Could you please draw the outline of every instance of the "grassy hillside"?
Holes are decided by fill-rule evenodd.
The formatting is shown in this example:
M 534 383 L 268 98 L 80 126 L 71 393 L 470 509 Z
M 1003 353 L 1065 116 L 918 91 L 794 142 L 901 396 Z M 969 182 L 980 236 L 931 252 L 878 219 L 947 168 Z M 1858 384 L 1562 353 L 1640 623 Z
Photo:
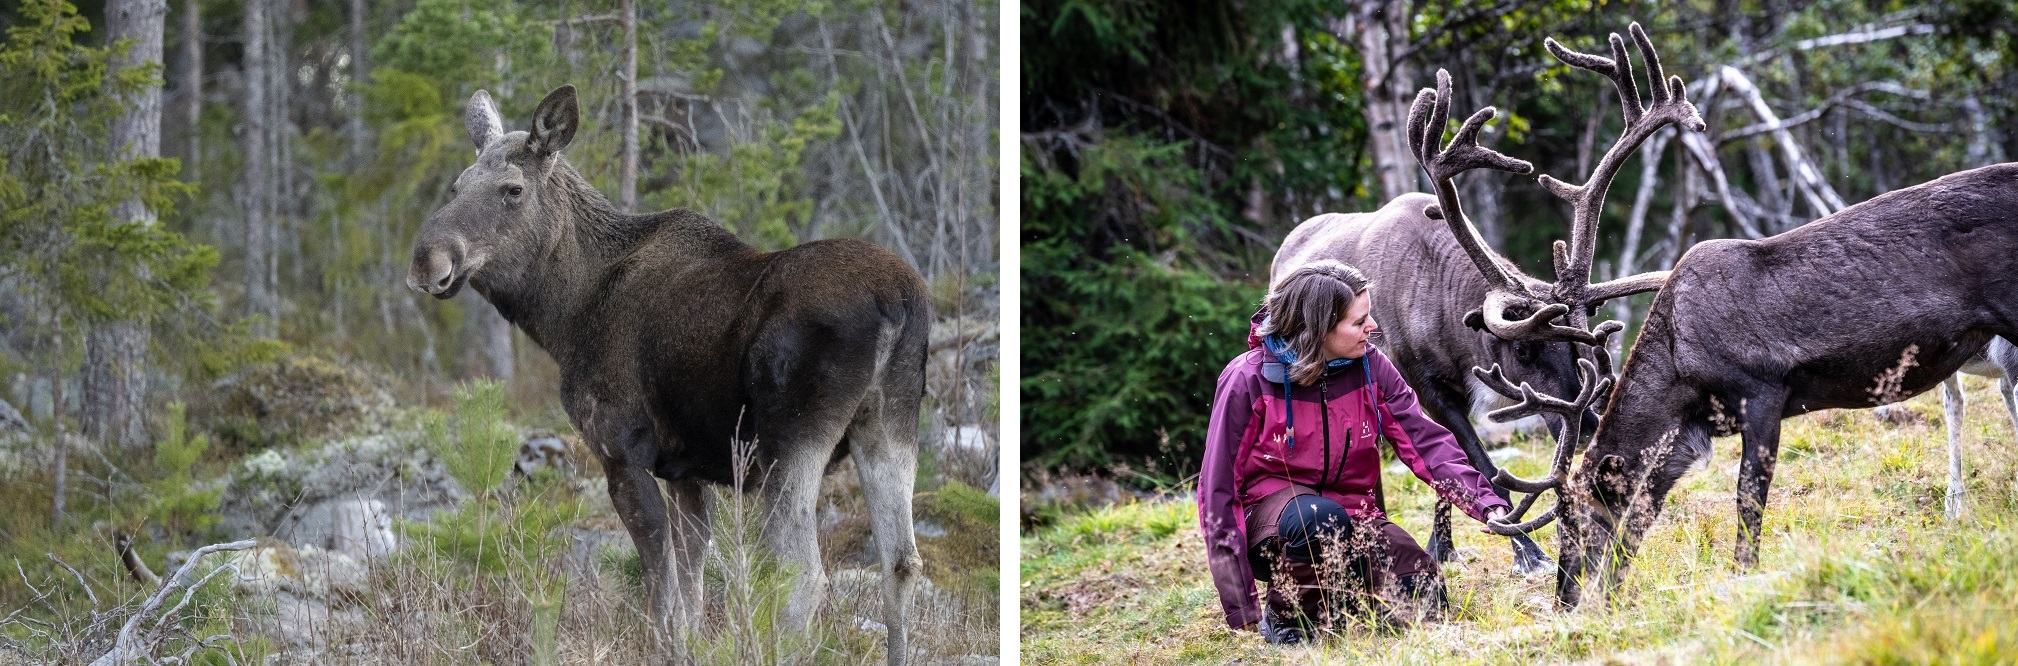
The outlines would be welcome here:
M 1894 426 L 1866 411 L 1831 411 L 1788 420 L 1766 519 L 1760 570 L 1746 574 L 1731 570 L 1738 438 L 1717 439 L 1713 464 L 1682 480 L 1611 608 L 1562 613 L 1552 609 L 1553 575 L 1527 579 L 1511 574 L 1511 553 L 1502 538 L 1478 533 L 1475 524 L 1458 517 L 1461 563 L 1446 568 L 1453 607 L 1449 621 L 1396 634 L 1358 628 L 1308 648 L 1280 649 L 1224 627 L 1208 575 L 1190 493 L 1068 516 L 1022 539 L 1022 646 L 1027 663 L 1312 663 L 1357 662 L 1461 664 L 1542 663 L 2013 663 L 2018 657 L 2018 445 L 1992 382 L 1964 377 L 1969 402 L 1964 447 L 1969 512 L 1955 524 L 1941 518 L 1947 460 L 1938 390 L 1906 403 L 1921 422 Z M 1427 539 L 1432 498 L 1426 486 L 1390 464 L 1385 481 L 1394 518 L 1420 540 Z M 1544 472 L 1544 456 L 1530 455 L 1509 462 L 1512 471 L 1532 478 Z M 1556 543 L 1553 526 L 1536 536 L 1554 555 Z M 1540 442 L 1521 443 L 1531 454 L 1544 452 Z

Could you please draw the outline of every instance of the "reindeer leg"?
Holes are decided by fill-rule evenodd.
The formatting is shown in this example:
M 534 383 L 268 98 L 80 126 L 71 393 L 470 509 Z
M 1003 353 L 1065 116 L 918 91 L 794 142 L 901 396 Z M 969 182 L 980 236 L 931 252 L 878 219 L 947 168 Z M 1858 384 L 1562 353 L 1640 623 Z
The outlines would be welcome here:
M 2018 400 L 2014 400 L 2014 390 L 2018 390 L 2014 385 L 2011 377 L 2007 376 L 1998 380 L 1998 388 L 2000 396 L 2014 427 L 2014 433 L 2018 433 Z
M 1481 441 L 1470 421 L 1468 410 L 1459 407 L 1463 402 L 1452 397 L 1465 395 L 1460 391 L 1455 392 L 1443 381 L 1416 382 L 1427 389 L 1418 393 L 1418 398 L 1426 408 L 1427 415 L 1450 430 L 1473 466 L 1489 479 L 1494 472 L 1490 458 L 1485 455 Z M 1450 503 L 1439 496 L 1433 511 L 1433 527 L 1426 550 L 1437 563 L 1448 563 L 1455 557 L 1455 548 L 1451 532 Z M 1505 490 L 1494 487 L 1494 491 L 1504 496 Z M 1520 565 L 1516 548 L 1516 568 Z M 1479 467 L 1482 458 L 1486 467 Z
M 1944 515 L 1947 520 L 1952 521 L 1960 517 L 1966 492 L 1963 481 L 1963 473 L 1960 447 L 1966 410 L 1966 399 L 1961 390 L 1958 372 L 1945 379 L 1941 384 L 1947 437 L 1948 467 L 1949 476 L 1947 493 L 1944 500 Z
M 1466 403 L 1454 400 L 1444 384 L 1433 382 L 1424 382 L 1433 389 L 1418 394 L 1430 416 L 1451 431 L 1474 468 L 1489 480 L 1499 471 L 1486 450 L 1482 440 L 1471 423 L 1468 410 L 1458 406 Z M 1526 534 L 1509 538 L 1514 558 L 1514 572 L 1523 575 L 1552 573 L 1557 568 L 1547 553 Z M 1427 550 L 1439 563 L 1449 562 L 1456 553 L 1451 534 L 1450 504 L 1440 499 L 1435 508 L 1433 528 Z M 1493 484 L 1491 489 L 1503 499 L 1511 501 L 1510 493 L 1505 489 Z M 1559 419 L 1553 429 L 1560 430 Z
M 1756 567 L 1763 514 L 1776 462 L 1784 398 L 1783 389 L 1768 396 L 1756 396 L 1740 403 L 1739 409 L 1744 429 L 1742 434 L 1743 446 L 1739 472 L 1737 500 L 1740 521 L 1739 532 L 1735 548 L 1735 563 L 1738 568 L 1748 570 Z

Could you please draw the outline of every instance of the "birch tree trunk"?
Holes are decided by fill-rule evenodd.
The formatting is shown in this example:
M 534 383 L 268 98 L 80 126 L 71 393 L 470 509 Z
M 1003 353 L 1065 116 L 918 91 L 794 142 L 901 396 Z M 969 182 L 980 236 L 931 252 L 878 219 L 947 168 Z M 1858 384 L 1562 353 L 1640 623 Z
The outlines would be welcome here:
M 637 95 L 637 13 L 636 0 L 623 0 L 620 17 L 624 37 L 620 100 L 622 112 L 622 152 L 619 191 L 619 208 L 626 213 L 634 212 L 636 201 L 636 185 L 639 162 L 639 141 Z
M 88 329 L 82 378 L 83 404 L 80 423 L 85 436 L 97 441 L 117 444 L 124 449 L 137 449 L 147 445 L 142 409 L 145 395 L 145 357 L 149 341 L 144 321 L 122 320 Z M 106 5 L 106 23 L 111 41 L 130 41 L 130 46 L 112 60 L 111 70 L 147 66 L 163 62 L 167 0 L 114 0 Z M 114 121 L 110 137 L 110 147 L 116 160 L 160 157 L 162 86 L 157 79 L 123 101 L 126 112 Z M 114 208 L 115 218 L 127 224 L 153 225 L 155 215 L 136 199 L 122 202 Z
M 64 362 L 62 325 L 60 315 L 56 320 L 56 333 L 54 343 L 54 364 L 51 375 L 52 408 L 55 426 L 55 452 L 52 509 L 52 527 L 60 532 L 65 519 L 67 492 L 68 439 L 66 431 L 64 397 L 63 393 L 64 379 L 62 371 Z
M 353 164 L 361 163 L 369 149 L 364 113 L 363 87 L 368 83 L 370 73 L 366 60 L 368 47 L 365 26 L 368 8 L 364 0 L 351 0 L 349 16 L 349 65 L 352 88 L 350 112 L 347 127 L 351 145 L 350 150 Z
M 242 120 L 243 125 L 245 170 L 242 191 L 246 220 L 245 235 L 244 276 L 247 316 L 266 316 L 273 308 L 273 294 L 269 291 L 267 237 L 270 225 L 264 195 L 270 178 L 267 160 L 266 69 L 265 0 L 248 0 L 245 4 L 244 31 L 245 44 L 241 65 L 246 90 Z M 274 338 L 276 323 L 268 317 L 252 327 L 254 337 Z
M 183 67 L 184 112 L 188 123 L 185 138 L 186 153 L 182 171 L 186 180 L 192 182 L 201 181 L 199 168 L 201 153 L 200 126 L 203 97 L 202 31 L 199 0 L 185 0 L 182 31 L 184 40 Z
M 1361 0 L 1354 8 L 1355 37 L 1362 57 L 1363 112 L 1367 120 L 1373 165 L 1382 200 L 1387 201 L 1415 190 L 1414 163 L 1408 156 L 1405 135 L 1406 116 L 1412 78 L 1409 68 L 1394 55 L 1408 40 L 1405 0 Z

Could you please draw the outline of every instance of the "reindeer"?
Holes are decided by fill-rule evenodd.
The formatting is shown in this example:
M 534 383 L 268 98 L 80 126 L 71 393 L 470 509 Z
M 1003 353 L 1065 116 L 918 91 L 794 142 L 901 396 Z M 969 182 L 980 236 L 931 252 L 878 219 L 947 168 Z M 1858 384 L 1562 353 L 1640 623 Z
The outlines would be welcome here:
M 1572 343 L 1539 343 L 1502 338 L 1485 329 L 1479 306 L 1491 285 L 1473 266 L 1454 236 L 1445 232 L 1444 223 L 1424 214 L 1438 201 L 1431 195 L 1411 192 L 1370 213 L 1318 215 L 1303 222 L 1287 236 L 1274 258 L 1271 274 L 1280 277 L 1316 259 L 1334 259 L 1358 267 L 1369 275 L 1380 292 L 1373 302 L 1373 315 L 1384 331 L 1382 347 L 1416 391 L 1428 415 L 1453 433 L 1473 466 L 1490 479 L 1498 471 L 1470 419 L 1471 406 L 1498 398 L 1470 373 L 1472 367 L 1498 365 L 1511 381 L 1527 381 L 1548 394 L 1574 394 L 1578 388 L 1577 352 Z M 1524 533 L 1510 537 L 1517 574 L 1547 573 L 1555 567 L 1547 554 Z M 1449 561 L 1453 554 L 1449 503 L 1438 500 L 1428 550 L 1438 561 Z M 1585 412 L 1580 439 L 1587 439 L 1599 418 L 1593 411 Z M 1551 413 L 1547 422 L 1556 437 L 1561 439 L 1563 420 Z M 1516 269 L 1510 269 L 1518 281 L 1539 283 Z M 1494 487 L 1503 499 L 1509 499 L 1506 489 Z
M 1737 506 L 1741 524 L 1733 557 L 1740 569 L 1756 566 L 1759 528 L 1776 460 L 1780 420 L 1819 409 L 1872 407 L 1912 397 L 1949 378 L 1995 337 L 2018 331 L 2018 163 L 1969 170 L 1875 198 L 1780 235 L 1754 241 L 1713 239 L 1690 248 L 1665 278 L 1614 390 L 1601 352 L 1576 400 L 1565 400 L 1499 381 L 1487 385 L 1524 398 L 1512 411 L 1563 411 L 1609 392 L 1603 419 L 1582 462 L 1568 474 L 1569 442 L 1560 442 L 1549 478 L 1531 482 L 1500 473 L 1495 482 L 1528 495 L 1507 520 L 1489 526 L 1501 534 L 1531 531 L 1559 517 L 1561 545 L 1556 598 L 1566 607 L 1578 606 L 1587 580 L 1600 599 L 1616 585 L 1680 475 L 1708 455 L 1711 436 L 1743 434 Z M 1557 243 L 1556 264 L 1587 276 L 1595 227 L 1597 205 L 1623 157 L 1669 121 L 1700 131 L 1702 123 L 1677 76 L 1666 81 L 1650 43 L 1636 23 L 1630 30 L 1653 76 L 1654 103 L 1643 109 L 1621 39 L 1612 35 L 1613 59 L 1572 52 L 1549 40 L 1548 49 L 1567 64 L 1611 77 L 1621 93 L 1627 128 L 1584 186 L 1567 185 L 1543 175 L 1544 187 L 1577 204 L 1571 252 Z M 1611 321 L 1586 331 L 1576 286 L 1541 295 L 1512 285 L 1495 288 L 1485 299 L 1484 319 L 1497 334 L 1533 340 L 1571 340 L 1598 346 L 1621 326 Z M 1475 124 L 1491 109 L 1476 114 L 1442 155 L 1418 153 L 1437 184 L 1441 207 L 1458 210 L 1448 177 L 1472 167 L 1519 171 L 1524 163 L 1475 146 Z M 1421 93 L 1411 115 L 1412 142 L 1420 144 L 1433 129 L 1420 118 L 1445 116 L 1448 90 Z M 1542 491 L 1558 490 L 1557 506 L 1533 520 L 1514 524 Z M 1483 272 L 1490 272 L 1495 258 L 1476 243 L 1466 248 Z M 1459 212 L 1449 220 L 1461 239 L 1472 227 Z
M 2013 377 L 2018 377 L 2018 347 L 2000 337 L 1992 340 L 1985 350 L 1964 364 L 1956 375 L 1952 375 L 1941 383 L 1949 463 L 1949 482 L 1944 501 L 1944 517 L 1952 521 L 1961 518 L 1966 492 L 1963 476 L 1960 443 L 1967 401 L 1961 390 L 1959 376 L 1966 373 L 1998 380 L 1998 392 L 2014 427 L 2014 432 L 2018 432 L 2018 402 L 2014 402 Z M 1881 412 L 1901 408 L 1895 404 L 1876 408 Z
M 478 157 L 454 182 L 454 198 L 429 218 L 416 237 L 408 286 L 446 300 L 469 285 L 557 360 L 565 411 L 607 473 L 609 495 L 643 559 L 651 619 L 662 632 L 697 626 L 702 610 L 702 558 L 710 537 L 703 483 L 730 483 L 739 473 L 736 449 L 750 441 L 765 509 L 762 540 L 796 575 L 784 615 L 787 626 L 805 627 L 826 589 L 816 534 L 815 499 L 825 470 L 846 455 L 857 461 L 882 570 L 888 664 L 905 662 L 911 590 L 921 570 L 912 528 L 912 500 L 930 313 L 927 287 L 914 269 L 874 244 L 853 240 L 819 241 L 772 253 L 759 252 L 704 216 L 684 209 L 630 216 L 617 210 L 561 156 L 579 124 L 575 89 L 562 85 L 539 103 L 530 130 L 506 133 L 487 92 L 476 92 L 464 120 Z

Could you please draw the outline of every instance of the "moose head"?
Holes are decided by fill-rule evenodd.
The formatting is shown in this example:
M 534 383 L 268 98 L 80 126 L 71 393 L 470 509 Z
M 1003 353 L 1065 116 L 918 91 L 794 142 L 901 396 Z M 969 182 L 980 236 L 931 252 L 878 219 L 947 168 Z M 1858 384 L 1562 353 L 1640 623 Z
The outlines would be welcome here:
M 486 277 L 499 282 L 512 280 L 515 269 L 526 264 L 554 233 L 555 210 L 564 208 L 565 198 L 595 194 L 577 177 L 558 177 L 575 175 L 558 154 L 571 142 L 578 125 L 578 111 L 575 87 L 566 84 L 548 94 L 538 106 L 530 130 L 504 133 L 502 120 L 488 93 L 479 89 L 472 97 L 463 120 L 476 152 L 476 161 L 456 178 L 452 187 L 453 199 L 428 218 L 416 238 L 407 286 L 442 299 L 451 298 L 488 266 L 496 265 Z

